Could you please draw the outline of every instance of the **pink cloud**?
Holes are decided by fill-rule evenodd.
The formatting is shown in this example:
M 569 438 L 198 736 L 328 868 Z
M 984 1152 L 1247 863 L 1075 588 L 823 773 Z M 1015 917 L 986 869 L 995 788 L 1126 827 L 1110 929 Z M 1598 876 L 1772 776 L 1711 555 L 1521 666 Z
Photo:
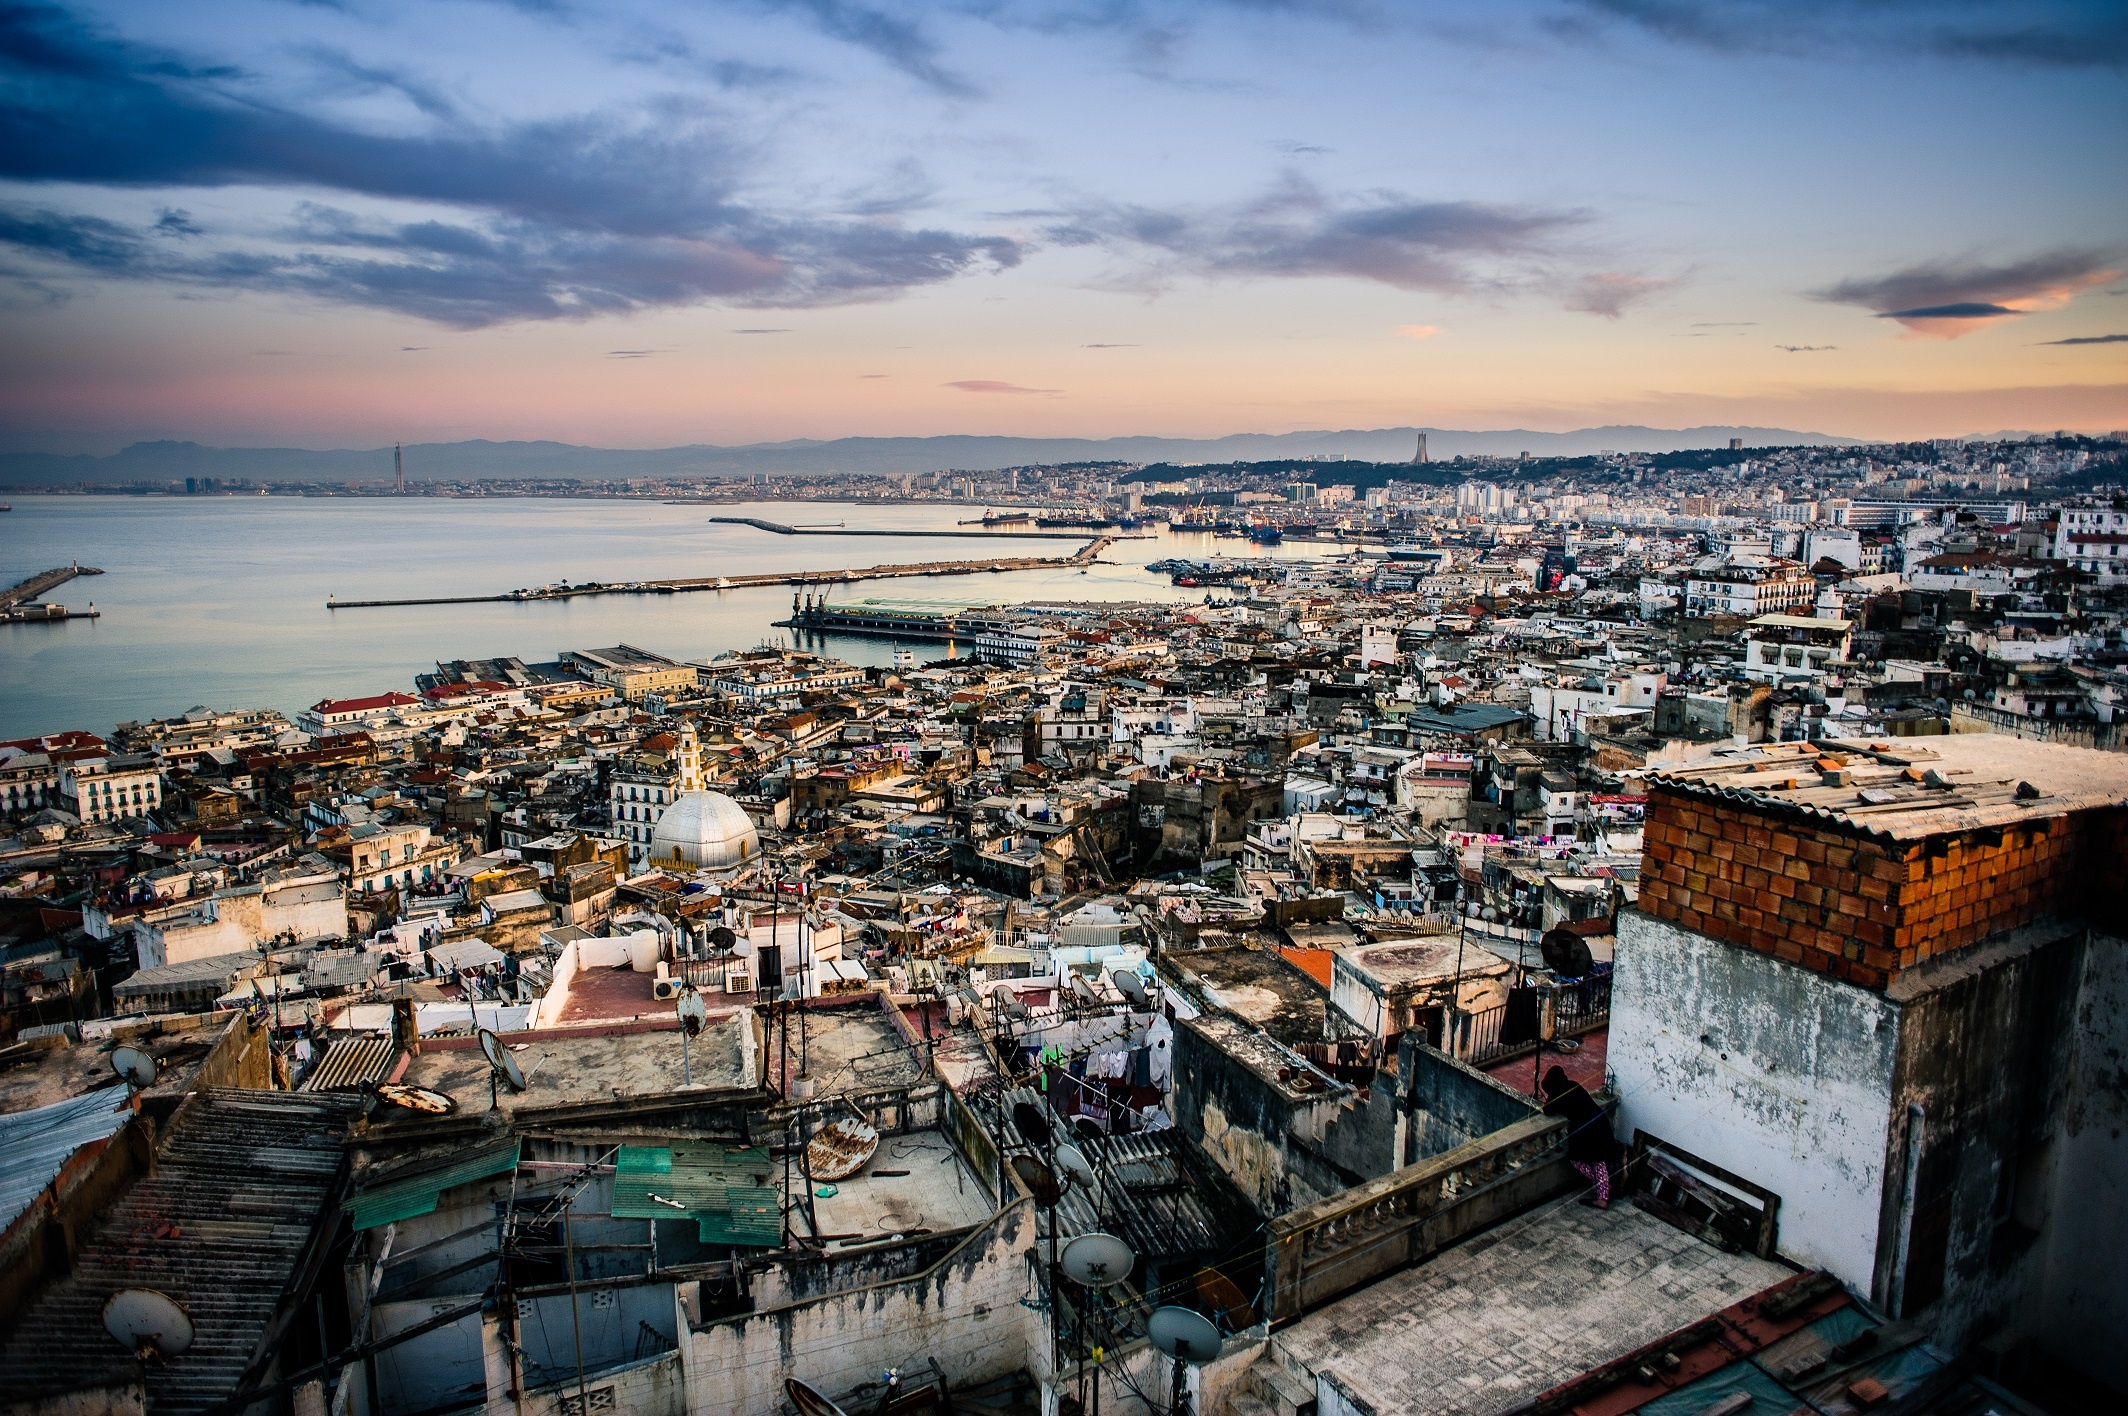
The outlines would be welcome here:
M 1024 387 L 1007 382 L 992 380 L 962 380 L 948 382 L 945 386 L 955 388 L 965 392 L 983 394 L 1045 395 L 1052 396 L 1060 394 L 1062 390 L 1057 389 Z

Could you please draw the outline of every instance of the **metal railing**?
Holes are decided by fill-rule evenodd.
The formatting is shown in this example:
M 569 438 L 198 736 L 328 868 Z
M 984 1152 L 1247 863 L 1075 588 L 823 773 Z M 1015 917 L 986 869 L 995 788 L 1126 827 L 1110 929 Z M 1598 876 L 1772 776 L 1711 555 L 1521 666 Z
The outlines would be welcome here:
M 1576 980 L 1533 986 L 1526 997 L 1464 1016 L 1458 1023 L 1453 1054 L 1468 1065 L 1478 1068 L 1527 1051 L 1539 1041 L 1576 1036 L 1608 1025 L 1612 977 L 1607 973 Z

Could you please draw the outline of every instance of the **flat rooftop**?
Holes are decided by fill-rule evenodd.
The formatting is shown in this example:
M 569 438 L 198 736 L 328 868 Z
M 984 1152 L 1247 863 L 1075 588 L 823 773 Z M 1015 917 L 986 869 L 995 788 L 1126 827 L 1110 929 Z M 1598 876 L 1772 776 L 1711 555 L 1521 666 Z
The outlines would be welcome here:
M 504 1113 L 669 1095 L 682 1090 L 690 1063 L 695 1088 L 737 1089 L 747 1086 L 742 1046 L 752 1018 L 741 1015 L 713 1021 L 684 1049 L 680 1029 L 618 1031 L 570 1036 L 547 1033 L 519 1043 L 512 1034 L 503 1036 L 528 1083 L 524 1093 L 501 1092 L 497 1104 Z M 451 1095 L 461 1112 L 480 1113 L 489 1107 L 490 1069 L 483 1054 L 474 1045 L 442 1047 L 437 1039 L 423 1039 L 421 1054 L 410 1057 L 401 1081 Z
M 882 1136 L 877 1151 L 862 1173 L 834 1184 L 834 1195 L 811 1200 L 822 1234 L 846 1236 L 828 1241 L 827 1253 L 925 1230 L 935 1233 L 978 1224 L 992 1217 L 992 1200 L 947 1138 L 935 1130 Z
M 1937 834 L 2003 826 L 2128 804 L 2128 755 L 1985 733 L 1887 740 L 1765 744 L 1745 752 L 1723 754 L 1709 761 L 1651 774 L 1649 784 L 1859 830 L 1891 842 L 1918 841 Z M 1834 764 L 1840 775 L 1836 785 L 1819 763 Z
M 1337 957 L 1349 967 L 1390 989 L 1454 977 L 1460 971 L 1465 977 L 1506 971 L 1507 963 L 1485 950 L 1477 940 L 1462 941 L 1454 930 L 1442 933 L 1365 944 L 1337 951 Z
M 1174 952 L 1165 957 L 1180 970 L 1196 980 L 1211 1002 L 1259 1026 L 1281 1042 L 1318 1041 L 1323 1037 L 1327 993 L 1321 984 L 1279 953 L 1239 945 Z
M 1699 1320 L 1792 1276 L 1792 1270 L 1751 1255 L 1725 1253 L 1621 1202 L 1597 1212 L 1566 1196 L 1307 1316 L 1272 1339 L 1273 1352 L 1289 1371 L 1329 1372 L 1377 1413 L 1456 1413 L 1460 1416 L 1495 1416 L 1546 1390 Z

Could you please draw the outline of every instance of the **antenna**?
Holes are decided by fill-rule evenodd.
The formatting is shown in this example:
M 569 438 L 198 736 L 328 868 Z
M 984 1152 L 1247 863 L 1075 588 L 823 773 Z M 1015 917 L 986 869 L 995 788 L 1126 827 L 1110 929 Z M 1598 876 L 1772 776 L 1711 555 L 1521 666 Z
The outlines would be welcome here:
M 1108 977 L 1114 985 L 1132 1004 L 1142 1006 L 1148 1003 L 1149 995 L 1142 978 L 1134 971 L 1119 969 L 1110 970 Z
M 1546 967 L 1565 979 L 1585 978 L 1593 971 L 1593 958 L 1588 945 L 1582 937 L 1564 928 L 1555 928 L 1544 935 L 1540 942 L 1540 952 Z
M 127 1083 L 129 1097 L 153 1084 L 158 1073 L 155 1058 L 145 1051 L 129 1046 L 119 1046 L 110 1054 L 110 1062 L 117 1075 Z
M 110 1296 L 101 1313 L 106 1331 L 141 1361 L 158 1363 L 185 1352 L 194 1340 L 194 1327 L 186 1309 L 166 1294 L 153 1289 L 122 1289 Z
M 1096 1182 L 1095 1174 L 1084 1153 L 1076 1145 L 1064 1144 L 1057 1148 L 1054 1159 L 1056 1170 L 1064 1180 L 1089 1190 L 1093 1188 Z
M 489 1064 L 491 1084 L 491 1111 L 497 1107 L 500 1086 L 506 1085 L 513 1094 L 525 1092 L 527 1085 L 526 1078 L 499 1036 L 491 1030 L 483 1028 L 476 1032 L 480 1048 Z
M 1010 1162 L 1012 1169 L 1040 1208 L 1053 1208 L 1061 1199 L 1061 1188 L 1056 1174 L 1038 1158 L 1026 1155 L 1014 1155 Z
M 1013 1105 L 1011 1113 L 1014 1125 L 1024 1139 L 1035 1148 L 1046 1148 L 1050 1141 L 1052 1129 L 1040 1108 L 1031 1102 L 1021 1101 Z

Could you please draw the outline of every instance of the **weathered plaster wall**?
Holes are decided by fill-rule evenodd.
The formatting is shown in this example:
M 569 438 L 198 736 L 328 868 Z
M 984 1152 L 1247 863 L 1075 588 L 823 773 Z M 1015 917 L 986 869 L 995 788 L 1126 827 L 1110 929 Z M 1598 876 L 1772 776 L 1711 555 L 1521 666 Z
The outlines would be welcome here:
M 1780 1194 L 1779 1243 L 1783 1252 L 1869 1292 L 1875 1275 L 1896 1040 L 1895 1006 L 1883 996 L 1636 912 L 1620 915 L 1608 1061 L 1620 1103 L 1618 1136 L 1629 1143 L 1635 1128 L 1646 1130 Z
M 771 1416 L 786 1409 L 782 1383 L 795 1375 L 838 1401 L 891 1366 L 922 1374 L 934 1357 L 955 1384 L 1001 1377 L 1031 1364 L 1036 1336 L 1046 1348 L 1046 1327 L 1041 1316 L 1020 1304 L 1036 1279 L 1030 1264 L 1036 1228 L 1032 1202 L 1022 1201 L 1006 1209 L 933 1268 L 914 1277 L 710 1323 L 690 1333 L 688 1409 L 697 1416 Z
M 1526 1096 L 1463 1064 L 1407 1033 L 1399 1049 L 1397 1081 L 1401 1087 L 1407 1140 L 1399 1164 L 1414 1164 L 1529 1118 L 1539 1110 Z
M 2128 1352 L 2119 1339 L 2128 1318 L 2128 938 L 2092 932 L 2085 947 L 2082 985 L 2070 1040 L 2070 1095 L 2043 1174 L 2032 1176 L 2034 1185 L 2046 1184 L 2044 1294 L 2033 1315 L 2040 1350 L 2119 1390 L 2128 1390 Z
M 1174 1114 L 1180 1126 L 1263 1215 L 1286 1213 L 1341 1191 L 1364 1177 L 1335 1163 L 1322 1145 L 1327 1132 L 1348 1114 L 1349 1090 L 1294 1096 L 1228 1050 L 1237 1044 L 1270 1058 L 1283 1053 L 1296 1067 L 1306 1065 L 1246 1023 L 1223 1014 L 1182 1021 L 1175 1033 Z

